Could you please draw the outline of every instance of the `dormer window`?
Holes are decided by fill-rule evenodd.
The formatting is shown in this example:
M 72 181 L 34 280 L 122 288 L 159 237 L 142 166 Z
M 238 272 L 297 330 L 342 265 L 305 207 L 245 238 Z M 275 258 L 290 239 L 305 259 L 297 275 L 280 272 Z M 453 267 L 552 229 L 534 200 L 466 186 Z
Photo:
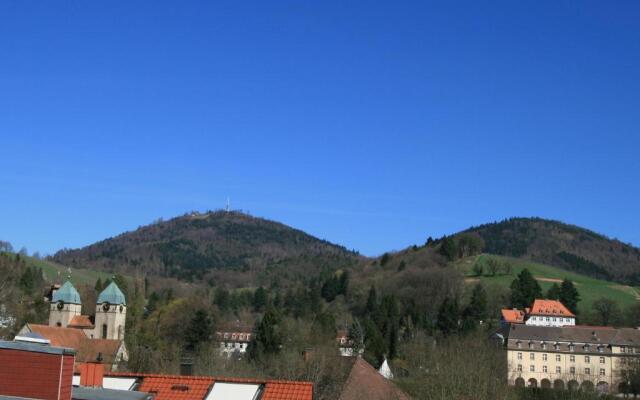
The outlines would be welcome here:
M 522 343 L 519 341 L 517 341 L 516 344 L 517 348 L 521 348 L 522 347 Z
M 557 350 L 559 350 L 560 349 L 560 345 L 557 343 L 554 344 L 554 349 Z
M 570 344 L 569 347 L 569 351 L 573 351 L 571 352 L 575 351 L 575 346 L 574 344 Z
M 534 348 L 534 344 L 533 342 L 529 342 L 528 345 L 529 349 L 533 349 Z
M 602 346 L 598 346 L 597 348 L 600 353 L 604 352 L 604 347 Z
M 541 345 L 541 348 L 544 350 L 548 349 L 547 348 L 547 344 L 543 342 Z

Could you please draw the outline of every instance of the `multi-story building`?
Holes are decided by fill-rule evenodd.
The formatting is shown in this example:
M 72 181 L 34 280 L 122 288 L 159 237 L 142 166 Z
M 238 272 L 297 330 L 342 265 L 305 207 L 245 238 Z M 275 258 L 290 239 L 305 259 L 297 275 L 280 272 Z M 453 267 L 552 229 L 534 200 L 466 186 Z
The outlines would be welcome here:
M 253 335 L 252 329 L 249 327 L 235 326 L 215 333 L 220 346 L 220 354 L 230 357 L 234 354 L 240 357 L 246 352 L 250 342 L 251 342 Z
M 531 307 L 524 310 L 514 309 L 503 309 L 501 320 L 503 324 L 522 324 L 538 326 L 571 326 L 575 325 L 575 315 L 560 302 L 556 300 L 552 300 L 536 299 Z
M 520 324 L 511 324 L 506 342 L 508 363 L 508 380 L 510 385 L 547 388 L 596 390 L 603 393 L 623 391 L 625 383 L 624 374 L 625 368 L 631 358 L 640 357 L 640 330 L 631 328 L 622 328 L 618 329 L 607 327 L 577 326 L 551 327 Z

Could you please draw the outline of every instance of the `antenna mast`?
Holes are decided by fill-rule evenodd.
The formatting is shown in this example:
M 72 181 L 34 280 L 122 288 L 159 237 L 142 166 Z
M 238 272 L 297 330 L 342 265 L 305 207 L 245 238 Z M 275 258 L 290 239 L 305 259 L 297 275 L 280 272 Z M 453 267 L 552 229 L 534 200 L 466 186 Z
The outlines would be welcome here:
M 230 199 L 229 197 L 227 198 L 226 211 L 227 213 L 230 212 Z

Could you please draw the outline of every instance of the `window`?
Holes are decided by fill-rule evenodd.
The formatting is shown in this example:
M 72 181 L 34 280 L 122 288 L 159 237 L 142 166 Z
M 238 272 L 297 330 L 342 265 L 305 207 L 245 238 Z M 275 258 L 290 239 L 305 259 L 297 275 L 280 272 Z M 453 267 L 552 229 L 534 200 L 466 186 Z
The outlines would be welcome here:
M 517 342 L 516 343 L 517 348 L 521 348 L 521 342 L 519 341 Z
M 570 344 L 569 347 L 569 351 L 575 351 L 575 346 L 572 344 Z
M 534 365 L 530 365 L 530 372 L 535 372 L 535 367 Z
M 535 360 L 535 353 L 530 353 L 530 360 Z
M 598 352 L 602 353 L 604 351 L 604 347 L 603 346 L 599 346 L 597 347 L 598 351 Z
M 606 372 L 605 374 L 605 369 L 601 368 L 599 371 L 599 375 L 601 376 L 605 376 Z
M 518 360 L 522 360 L 522 353 L 520 352 L 517 353 L 517 358 Z
M 554 317 L 552 317 L 552 321 L 555 322 L 556 320 L 556 318 Z
M 559 374 L 561 373 L 561 368 L 562 367 L 558 366 L 556 368 L 556 373 Z
M 627 352 L 626 351 L 625 347 L 623 346 L 620 347 L 620 352 L 623 353 Z
M 542 360 L 545 361 L 547 361 L 548 356 L 545 352 L 542 356 Z
M 522 365 L 520 364 L 517 365 L 517 370 L 518 372 L 522 372 Z
M 575 374 L 575 367 L 570 367 L 570 374 Z
M 600 364 L 604 364 L 605 362 L 605 357 L 600 357 L 599 360 Z
M 590 363 L 590 356 L 585 356 L 584 358 L 584 362 L 586 363 Z
M 560 346 L 557 342 L 555 345 L 554 343 L 554 348 L 555 350 L 559 350 L 560 348 Z
M 549 321 L 549 317 L 545 317 L 545 321 L 549 322 L 547 321 Z
M 561 361 L 561 357 L 560 355 L 556 355 L 555 358 L 557 362 L 560 362 Z
M 107 337 L 107 326 L 108 325 L 104 324 L 102 326 L 102 339 L 106 339 Z
M 530 350 L 531 349 L 534 347 L 534 343 L 533 342 L 529 342 L 528 346 Z
M 542 349 L 545 350 L 547 349 L 547 345 L 546 343 L 542 343 L 541 346 Z
M 546 373 L 547 373 L 547 366 L 545 366 L 547 365 L 543 366 L 543 372 Z
M 575 362 L 575 356 L 571 355 L 570 358 L 570 362 Z
M 590 345 L 586 344 L 586 346 L 585 344 L 583 348 L 586 352 L 590 351 Z
M 590 375 L 591 373 L 591 372 L 590 368 L 586 368 L 585 367 L 584 372 L 586 375 Z

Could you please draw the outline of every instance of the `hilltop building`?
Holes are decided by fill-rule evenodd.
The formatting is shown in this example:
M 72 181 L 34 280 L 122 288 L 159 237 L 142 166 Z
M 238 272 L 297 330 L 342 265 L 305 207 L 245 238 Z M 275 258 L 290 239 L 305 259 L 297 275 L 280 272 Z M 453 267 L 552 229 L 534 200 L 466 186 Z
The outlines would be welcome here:
M 101 362 L 107 371 L 117 369 L 117 363 L 128 360 L 128 354 L 125 346 L 124 339 L 126 316 L 126 298 L 115 282 L 111 282 L 97 297 L 95 318 L 81 314 L 82 304 L 80 295 L 71 282 L 68 281 L 58 288 L 52 288 L 50 306 L 49 325 L 27 324 L 19 331 L 18 336 L 32 335 L 47 340 L 54 346 L 77 349 L 76 360 L 80 362 Z
M 501 322 L 503 325 L 514 324 L 522 324 L 536 326 L 553 326 L 558 327 L 575 325 L 575 315 L 559 301 L 553 300 L 536 299 L 531 307 L 524 310 L 515 309 L 503 309 L 501 312 Z

